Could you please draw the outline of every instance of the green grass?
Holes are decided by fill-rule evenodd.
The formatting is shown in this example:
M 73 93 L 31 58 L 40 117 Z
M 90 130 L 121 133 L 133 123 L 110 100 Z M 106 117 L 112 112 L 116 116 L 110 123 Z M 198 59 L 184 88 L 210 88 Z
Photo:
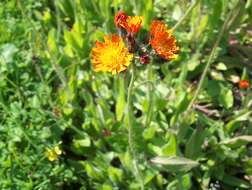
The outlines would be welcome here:
M 246 79 L 252 83 L 252 21 L 252 0 L 224 0 L 220 1 L 202 0 L 189 1 L 185 0 L 103 0 L 25 0 L 2 0 L 0 4 L 0 190 L 62 190 L 91 189 L 108 190 L 125 189 L 212 190 L 252 189 L 252 110 L 252 96 L 251 87 L 245 90 L 239 88 L 239 79 Z M 142 15 L 145 19 L 137 40 L 142 41 L 148 32 L 151 21 L 155 18 L 162 20 L 174 31 L 180 51 L 178 60 L 162 63 L 157 60 L 148 65 L 134 64 L 135 78 L 130 88 L 131 93 L 129 98 L 128 90 L 131 77 L 131 68 L 124 72 L 114 76 L 108 73 L 95 73 L 92 68 L 90 52 L 96 40 L 101 40 L 104 34 L 115 33 L 114 14 L 122 9 L 130 15 Z M 48 150 L 51 151 L 55 160 L 49 161 Z M 63 153 L 53 151 L 58 145 Z M 128 139 L 128 127 L 131 123 L 130 139 Z

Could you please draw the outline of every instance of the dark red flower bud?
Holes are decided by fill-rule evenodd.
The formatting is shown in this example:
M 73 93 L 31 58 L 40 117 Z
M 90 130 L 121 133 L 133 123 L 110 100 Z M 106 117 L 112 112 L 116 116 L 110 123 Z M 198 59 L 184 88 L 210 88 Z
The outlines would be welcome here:
M 240 80 L 239 85 L 240 89 L 245 89 L 249 88 L 249 81 L 247 80 Z
M 109 129 L 104 129 L 103 131 L 103 135 L 106 137 L 108 137 L 112 135 L 111 131 L 107 130 Z
M 148 55 L 146 54 L 142 55 L 140 57 L 140 62 L 143 64 L 148 64 L 150 61 L 150 59 Z
M 229 42 L 229 45 L 235 45 L 239 44 L 239 42 L 236 38 L 232 37 L 233 38 L 230 38 L 228 42 Z

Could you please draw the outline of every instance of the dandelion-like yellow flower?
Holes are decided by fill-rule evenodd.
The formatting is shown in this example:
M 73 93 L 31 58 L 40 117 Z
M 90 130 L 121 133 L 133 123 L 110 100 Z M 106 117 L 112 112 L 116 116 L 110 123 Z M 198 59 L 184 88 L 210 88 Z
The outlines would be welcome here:
M 104 38 L 104 42 L 102 42 L 96 41 L 96 47 L 92 48 L 92 62 L 95 72 L 103 71 L 107 72 L 111 72 L 113 75 L 121 72 L 127 69 L 128 66 L 130 65 L 133 58 L 133 54 L 129 53 L 129 52 L 122 38 L 115 34 L 111 34 L 113 35 L 105 35 Z
M 127 24 L 126 29 L 129 33 L 133 33 L 133 34 L 137 33 L 140 29 L 143 21 L 143 17 L 141 16 L 128 16 L 127 19 Z
M 173 37 L 172 32 L 171 30 L 168 30 L 163 21 L 154 20 L 151 25 L 150 34 L 150 43 L 152 47 L 156 52 L 159 56 L 167 60 L 171 60 L 176 58 L 177 56 L 177 54 L 176 54 L 179 49 L 176 45 L 176 39 Z
M 62 150 L 58 147 L 60 146 L 55 146 L 54 148 L 50 149 L 51 148 L 46 148 L 46 152 L 45 153 L 49 160 L 51 161 L 55 161 L 58 157 L 58 156 L 62 154 Z

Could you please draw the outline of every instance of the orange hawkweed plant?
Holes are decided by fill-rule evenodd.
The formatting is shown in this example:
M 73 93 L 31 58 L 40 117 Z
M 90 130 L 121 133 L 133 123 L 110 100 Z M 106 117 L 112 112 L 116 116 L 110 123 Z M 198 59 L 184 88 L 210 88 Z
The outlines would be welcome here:
M 132 157 L 134 172 L 141 185 L 142 190 L 144 186 L 143 178 L 141 177 L 141 173 L 138 167 L 138 160 L 136 154 L 134 142 L 133 138 L 134 134 L 133 128 L 134 122 L 134 117 L 132 109 L 132 94 L 135 77 L 135 65 L 148 65 L 148 74 L 151 65 L 157 57 L 163 58 L 160 61 L 169 61 L 177 58 L 177 53 L 179 49 L 176 43 L 176 39 L 172 34 L 172 30 L 168 29 L 163 21 L 154 20 L 151 24 L 149 34 L 144 31 L 140 34 L 146 34 L 147 38 L 140 38 L 148 40 L 141 40 L 137 39 L 139 33 L 144 19 L 142 16 L 128 16 L 125 12 L 121 11 L 114 16 L 114 23 L 118 30 L 118 34 L 104 35 L 104 39 L 102 42 L 96 41 L 95 45 L 92 49 L 91 54 L 91 61 L 95 72 L 108 72 L 114 75 L 127 70 L 130 65 L 131 69 L 131 77 L 128 88 L 127 99 L 127 111 L 125 114 L 125 123 L 128 129 L 128 136 L 129 150 Z M 146 124 L 148 127 L 151 115 L 148 111 L 146 118 Z M 149 108 L 150 112 L 151 108 Z

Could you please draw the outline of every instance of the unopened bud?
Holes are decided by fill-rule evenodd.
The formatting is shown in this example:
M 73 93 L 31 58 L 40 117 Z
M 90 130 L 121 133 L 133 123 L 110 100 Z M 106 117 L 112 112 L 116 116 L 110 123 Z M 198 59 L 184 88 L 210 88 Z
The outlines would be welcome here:
M 150 57 L 146 54 L 142 55 L 140 57 L 140 62 L 143 64 L 148 64 L 150 61 Z

